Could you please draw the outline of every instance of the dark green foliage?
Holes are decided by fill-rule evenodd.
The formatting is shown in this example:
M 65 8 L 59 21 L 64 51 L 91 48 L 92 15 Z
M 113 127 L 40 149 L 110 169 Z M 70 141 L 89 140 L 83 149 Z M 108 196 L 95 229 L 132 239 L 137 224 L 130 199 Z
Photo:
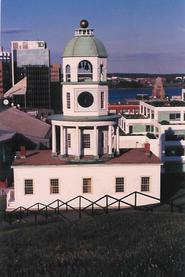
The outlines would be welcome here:
M 5 210 L 6 204 L 6 196 L 0 196 L 0 212 Z
M 147 276 L 151 277 L 162 276 L 185 276 L 185 216 L 178 214 L 156 214 L 137 212 L 120 212 L 110 215 L 105 215 L 70 223 L 52 223 L 45 225 L 30 226 L 19 227 L 12 229 L 1 230 L 0 237 L 1 248 L 0 267 L 1 277 L 25 276 L 53 276 L 60 276 L 89 277 L 108 276 L 112 277 L 127 276 Z
M 163 200 L 167 200 L 171 197 L 175 195 L 177 192 L 178 191 L 182 189 L 185 189 L 185 174 L 181 172 L 176 172 L 178 173 L 170 173 L 162 174 L 161 177 L 161 199 Z M 181 170 L 181 165 L 178 165 L 179 169 Z

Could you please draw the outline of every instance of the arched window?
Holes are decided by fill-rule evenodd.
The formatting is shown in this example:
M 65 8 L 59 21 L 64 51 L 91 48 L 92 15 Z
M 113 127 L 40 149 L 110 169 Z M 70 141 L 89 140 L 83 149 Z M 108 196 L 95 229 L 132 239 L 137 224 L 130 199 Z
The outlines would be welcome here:
M 103 64 L 100 64 L 100 80 L 103 81 L 104 79 L 104 71 L 103 66 L 104 68 Z
M 66 70 L 65 68 L 66 73 L 65 71 L 66 75 L 66 82 L 70 82 L 71 80 L 71 70 L 70 65 L 66 65 Z
M 92 65 L 89 61 L 85 60 L 82 60 L 78 65 L 78 82 L 83 82 L 88 81 L 93 79 L 93 69 Z

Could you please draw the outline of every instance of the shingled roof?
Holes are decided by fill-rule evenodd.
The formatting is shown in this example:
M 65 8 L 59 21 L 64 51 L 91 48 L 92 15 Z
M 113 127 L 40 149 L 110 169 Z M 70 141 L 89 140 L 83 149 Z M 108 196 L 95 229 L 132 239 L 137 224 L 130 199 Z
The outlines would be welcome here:
M 12 132 L 0 129 L 0 142 L 2 142 L 7 141 L 12 139 L 16 133 L 14 132 Z
M 11 132 L 18 133 L 23 135 L 34 142 L 38 143 L 39 142 L 43 142 L 50 137 L 51 133 L 51 126 L 48 124 L 38 119 L 32 117 L 26 113 L 19 110 L 14 107 L 0 111 L 0 129 L 2 129 Z
M 142 148 L 134 148 L 136 149 L 131 149 L 129 150 L 125 153 L 106 162 L 109 164 L 109 163 L 113 164 L 134 163 L 140 164 L 142 163 L 149 164 L 158 164 L 160 163 L 160 159 L 151 152 L 151 151 L 146 153 L 144 149 Z
M 100 162 L 103 164 L 131 164 L 129 163 L 136 164 L 159 164 L 161 163 L 159 158 L 157 157 L 152 153 L 146 154 L 144 150 L 145 149 L 136 148 L 138 149 L 132 149 L 125 153 L 120 155 L 120 156 L 107 160 Z M 27 159 L 16 159 L 13 164 L 14 165 L 33 165 L 37 166 L 42 165 L 54 165 L 54 166 L 58 165 L 62 165 L 73 164 L 68 160 L 61 160 L 56 158 L 52 158 L 50 150 L 39 150 L 39 151 L 31 153 L 27 153 L 26 158 Z M 88 163 L 88 160 L 86 160 L 86 163 Z M 89 162 L 89 164 L 91 163 L 95 163 L 93 162 Z

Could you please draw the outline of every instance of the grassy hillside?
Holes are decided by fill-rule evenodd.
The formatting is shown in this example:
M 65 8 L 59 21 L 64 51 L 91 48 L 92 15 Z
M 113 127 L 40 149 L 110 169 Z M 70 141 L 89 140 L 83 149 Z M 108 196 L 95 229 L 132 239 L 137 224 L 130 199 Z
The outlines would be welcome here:
M 28 226 L 1 229 L 0 234 L 0 267 L 1 277 L 26 276 L 53 276 L 63 276 L 86 277 L 109 276 L 113 277 L 126 276 L 147 276 L 151 277 L 162 276 L 185 276 L 185 215 L 181 214 L 162 214 L 139 212 L 118 212 L 111 215 L 104 215 L 82 220 L 77 222 L 67 223 L 60 222 L 56 223 L 50 223 L 46 225 Z

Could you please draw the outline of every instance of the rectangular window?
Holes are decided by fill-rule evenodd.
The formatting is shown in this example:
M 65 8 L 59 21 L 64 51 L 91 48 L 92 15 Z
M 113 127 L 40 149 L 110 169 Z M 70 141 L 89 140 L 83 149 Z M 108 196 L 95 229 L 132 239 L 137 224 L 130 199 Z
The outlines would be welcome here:
M 169 115 L 169 119 L 172 120 L 180 120 L 180 113 L 172 113 Z
M 15 42 L 13 44 L 13 49 L 18 49 L 18 44 L 19 43 Z
M 28 49 L 28 42 L 23 42 L 23 49 Z
M 101 92 L 101 108 L 103 109 L 105 106 L 104 93 L 105 92 Z
M 69 132 L 67 135 L 67 144 L 68 148 L 71 148 L 71 134 Z
M 141 191 L 143 192 L 145 192 L 149 191 L 150 181 L 150 177 L 141 177 Z
M 144 107 L 144 114 L 146 117 L 146 107 Z
M 170 114 L 169 116 L 170 120 L 175 120 L 175 114 Z
M 122 177 L 117 177 L 116 180 L 116 187 L 115 191 L 118 192 L 124 192 L 124 178 Z
M 59 180 L 57 179 L 50 179 L 50 192 L 51 194 L 55 194 L 59 193 Z
M 66 94 L 67 108 L 68 109 L 72 108 L 71 107 L 70 94 L 68 91 Z
M 83 193 L 91 193 L 91 178 L 84 178 L 83 181 Z
M 146 125 L 146 132 L 150 132 L 150 125 Z
M 25 194 L 33 194 L 33 180 L 31 179 L 27 179 L 25 180 L 24 181 L 24 186 L 25 184 L 24 188 Z
M 82 147 L 85 148 L 90 148 L 90 134 L 82 134 Z
M 133 132 L 133 126 L 131 125 L 129 125 L 129 133 L 132 134 Z

